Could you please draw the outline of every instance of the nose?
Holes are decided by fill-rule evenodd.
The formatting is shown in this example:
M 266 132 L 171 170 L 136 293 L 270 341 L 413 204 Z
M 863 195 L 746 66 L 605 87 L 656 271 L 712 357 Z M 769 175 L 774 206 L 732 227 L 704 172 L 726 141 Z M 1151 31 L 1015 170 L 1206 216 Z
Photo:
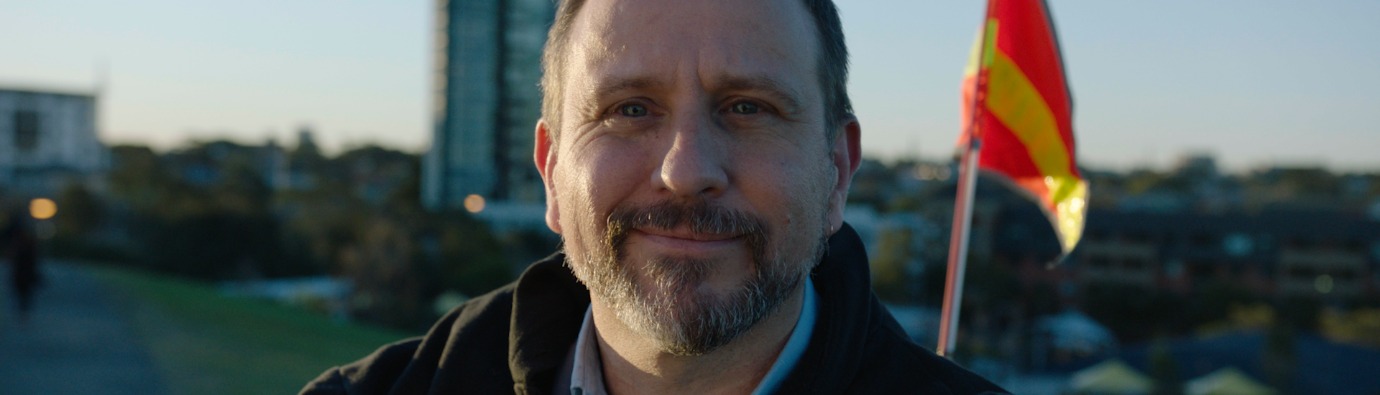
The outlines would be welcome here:
M 668 193 L 677 198 L 713 198 L 723 194 L 728 186 L 729 178 L 726 167 L 727 149 L 722 133 L 708 116 L 684 117 L 673 124 L 672 137 L 673 141 L 662 162 L 660 170 L 654 177 L 653 183 L 660 193 Z

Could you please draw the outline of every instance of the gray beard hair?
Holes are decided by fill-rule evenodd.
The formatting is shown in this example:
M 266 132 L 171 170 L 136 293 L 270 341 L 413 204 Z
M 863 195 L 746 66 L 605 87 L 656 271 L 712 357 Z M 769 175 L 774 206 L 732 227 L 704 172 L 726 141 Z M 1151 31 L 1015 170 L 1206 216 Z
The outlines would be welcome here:
M 702 200 L 687 204 L 668 201 L 642 208 L 619 206 L 610 214 L 605 234 L 599 247 L 582 255 L 584 265 L 572 261 L 568 254 L 566 263 L 580 280 L 615 312 L 618 320 L 636 332 L 653 339 L 660 349 L 673 355 L 690 356 L 704 355 L 728 343 L 774 313 L 806 277 L 827 251 L 827 231 L 821 229 L 810 262 L 785 262 L 778 248 L 767 252 L 768 236 L 764 221 L 748 214 L 710 206 Z M 627 268 L 623 244 L 632 229 L 640 227 L 674 228 L 686 224 L 693 232 L 741 235 L 746 242 L 752 254 L 753 273 L 740 288 L 722 297 L 698 290 L 704 279 L 714 272 L 716 261 L 672 256 L 656 258 L 646 263 L 646 276 L 652 285 L 643 288 L 635 273 Z

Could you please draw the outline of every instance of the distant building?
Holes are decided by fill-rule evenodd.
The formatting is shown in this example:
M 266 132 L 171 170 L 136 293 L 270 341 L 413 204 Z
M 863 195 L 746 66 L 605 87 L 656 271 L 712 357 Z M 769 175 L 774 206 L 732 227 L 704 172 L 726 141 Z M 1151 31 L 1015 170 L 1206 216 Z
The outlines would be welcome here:
M 287 171 L 285 154 L 274 140 L 268 140 L 263 146 L 245 145 L 224 140 L 198 143 L 174 150 L 160 156 L 160 161 L 173 174 L 177 175 L 180 180 L 198 188 L 211 188 L 226 182 L 226 177 L 235 171 L 251 170 L 264 187 L 273 190 L 284 189 Z M 117 163 L 126 159 L 121 155 L 116 158 Z
M 985 179 L 978 183 L 971 234 L 969 262 L 997 262 L 1014 265 L 1024 286 L 1049 283 L 1066 299 L 1091 286 L 1132 288 L 1188 294 L 1205 285 L 1231 284 L 1262 296 L 1307 297 L 1330 299 L 1373 298 L 1380 293 L 1380 215 L 1344 206 L 1317 208 L 1314 204 L 1286 201 L 1253 211 L 1197 212 L 1187 209 L 1163 210 L 1117 205 L 1090 210 L 1081 242 L 1062 264 L 1051 269 L 1045 266 L 1058 254 L 1057 241 L 1043 213 L 1034 204 Z M 946 186 L 922 197 L 924 202 L 912 210 L 942 226 L 935 248 L 944 251 L 951 217 L 955 187 Z M 1315 181 L 1312 190 L 1325 191 L 1317 171 L 1308 169 L 1277 171 L 1280 179 L 1294 179 L 1289 187 Z M 1215 171 L 1207 159 L 1186 160 L 1181 173 L 1205 175 L 1209 179 Z M 925 260 L 928 265 L 943 265 L 943 254 Z M 1185 208 L 1200 198 L 1183 198 Z M 1369 209 L 1380 214 L 1380 199 Z M 860 227 L 877 227 L 883 225 L 862 222 Z M 1189 192 L 1163 195 L 1178 198 Z
M 311 190 L 317 188 L 320 180 L 318 179 L 324 170 L 326 159 L 314 141 L 314 134 L 311 128 L 303 126 L 298 132 L 298 138 L 297 147 L 286 155 L 286 159 L 282 164 L 285 183 L 275 185 L 280 189 L 303 190 Z
M 1380 375 L 1374 374 L 1376 366 L 1380 366 L 1380 350 L 1332 341 L 1316 335 L 1300 333 L 1280 339 L 1271 340 L 1269 334 L 1258 331 L 1234 331 L 1214 335 L 1173 338 L 1125 347 L 1115 356 L 1139 371 L 1151 371 L 1152 355 L 1163 350 L 1167 351 L 1175 363 L 1178 377 L 1191 379 L 1209 374 L 1225 367 L 1235 367 L 1256 380 L 1274 385 L 1285 383 L 1290 387 L 1285 393 L 1308 394 L 1380 394 Z M 1272 343 L 1286 345 L 1290 352 L 1287 358 L 1290 375 L 1272 377 L 1268 361 Z
M 1360 296 L 1380 292 L 1380 222 L 1349 213 L 1270 211 L 1252 215 L 1230 214 L 1221 215 L 1169 214 L 1134 212 L 1095 211 L 1089 214 L 1085 236 L 1071 259 L 1084 282 L 1174 289 L 1182 292 L 1190 290 L 1200 281 L 1212 279 L 1234 283 L 1263 294 L 1306 296 L 1313 295 Z
M 541 76 L 540 59 L 547 32 L 554 15 L 554 2 L 547 0 L 438 0 L 436 4 L 435 41 L 432 107 L 433 137 L 431 147 L 423 160 L 422 203 L 431 210 L 462 209 L 467 198 L 477 194 L 491 208 L 513 205 L 524 207 L 540 205 L 544 197 L 543 185 L 532 162 L 534 127 L 540 116 L 541 95 L 538 85 Z
M 97 178 L 93 177 L 109 167 L 109 152 L 97 138 L 97 95 L 85 93 L 30 89 L 0 88 L 0 185 L 9 191 L 29 195 L 53 195 L 70 182 L 93 183 Z
M 412 154 L 374 146 L 370 146 L 350 150 L 333 159 L 335 170 L 356 197 L 375 206 L 389 204 L 391 199 L 416 178 L 417 157 Z
M 1106 327 L 1082 312 L 1075 310 L 1067 310 L 1056 315 L 1048 315 L 1037 318 L 1033 328 L 1032 361 L 1038 368 L 1043 368 L 1052 362 L 1056 364 L 1116 351 L 1119 345 L 1113 333 Z

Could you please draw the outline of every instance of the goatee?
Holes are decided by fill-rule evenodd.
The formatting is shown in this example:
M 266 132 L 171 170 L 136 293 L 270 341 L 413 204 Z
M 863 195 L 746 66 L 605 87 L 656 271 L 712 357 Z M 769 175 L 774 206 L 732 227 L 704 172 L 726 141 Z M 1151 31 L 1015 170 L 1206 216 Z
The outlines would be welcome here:
M 668 200 L 648 206 L 619 205 L 608 217 L 604 234 L 596 248 L 583 255 L 583 262 L 571 262 L 575 257 L 567 256 L 567 264 L 591 291 L 611 308 L 622 323 L 637 332 L 654 340 L 662 350 L 675 355 L 693 356 L 706 354 L 728 343 L 774 313 L 799 285 L 824 253 L 827 234 L 822 231 L 810 262 L 785 262 L 782 254 L 773 247 L 765 221 L 753 215 L 710 205 L 705 200 L 685 201 Z M 624 243 L 633 229 L 648 228 L 672 230 L 683 226 L 698 234 L 728 235 L 742 239 L 751 254 L 752 273 L 739 288 L 721 296 L 702 290 L 701 285 L 716 269 L 716 261 L 684 256 L 660 256 L 645 262 L 645 287 L 625 260 Z

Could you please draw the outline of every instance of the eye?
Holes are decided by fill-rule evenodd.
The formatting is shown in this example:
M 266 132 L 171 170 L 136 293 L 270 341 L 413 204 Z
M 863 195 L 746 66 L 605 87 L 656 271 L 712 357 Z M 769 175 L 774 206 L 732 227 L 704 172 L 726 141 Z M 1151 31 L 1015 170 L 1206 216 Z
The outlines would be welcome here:
M 648 110 L 645 106 L 638 104 L 628 104 L 621 107 L 617 110 L 621 115 L 629 117 L 641 117 L 647 115 Z
M 756 104 L 745 102 L 741 102 L 732 105 L 729 110 L 734 113 L 747 115 L 759 113 L 760 109 Z

